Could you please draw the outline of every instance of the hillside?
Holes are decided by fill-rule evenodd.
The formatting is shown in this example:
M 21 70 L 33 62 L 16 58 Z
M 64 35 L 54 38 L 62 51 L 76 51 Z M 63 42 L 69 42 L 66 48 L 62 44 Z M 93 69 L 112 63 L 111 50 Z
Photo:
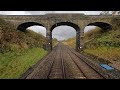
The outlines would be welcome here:
M 102 29 L 98 28 L 98 27 L 93 30 L 89 31 L 90 32 L 85 33 L 84 40 L 84 54 L 88 55 L 89 56 L 95 57 L 98 58 L 94 60 L 96 60 L 101 59 L 100 63 L 106 63 L 111 65 L 116 68 L 120 69 L 120 32 L 119 27 L 120 29 L 120 24 L 119 20 L 115 19 L 113 19 L 114 24 L 112 24 L 116 27 L 115 28 L 109 31 L 105 32 Z M 73 38 L 64 42 L 71 46 L 75 46 L 75 43 L 73 43 L 75 39 L 76 38 Z
M 0 78 L 19 78 L 21 74 L 23 74 L 26 70 L 32 66 L 39 60 L 44 57 L 47 53 L 47 52 L 44 47 L 45 46 L 46 38 L 43 36 L 30 30 L 26 30 L 26 32 L 22 32 L 14 29 L 13 28 L 12 24 L 8 22 L 3 21 L 5 20 L 0 19 Z
M 58 44 L 58 40 L 55 38 L 53 38 L 52 41 L 52 47 L 56 46 Z
M 45 45 L 45 37 L 30 30 L 25 31 L 27 32 L 22 32 L 17 30 L 13 30 L 12 26 L 8 24 L 5 23 L 8 23 L 3 21 L 3 20 L 0 20 L 1 24 L 0 22 L 0 52 L 4 53 L 5 52 L 11 51 L 18 50 L 26 49 L 34 47 L 42 47 L 43 45 L 44 43 Z M 7 27 L 8 25 L 9 27 L 9 28 Z
M 63 41 L 64 44 L 70 47 L 75 49 L 76 45 L 76 38 L 74 37 L 75 38 L 71 38 Z
M 115 67 L 119 69 L 120 69 L 118 62 L 119 64 L 120 60 L 120 30 L 118 29 L 116 30 L 110 31 L 106 33 L 101 34 L 99 37 L 96 37 L 88 42 L 85 43 L 85 47 L 84 52 L 91 55 L 97 56 L 97 58 L 101 58 L 104 59 L 110 63 L 107 64 L 111 64 Z

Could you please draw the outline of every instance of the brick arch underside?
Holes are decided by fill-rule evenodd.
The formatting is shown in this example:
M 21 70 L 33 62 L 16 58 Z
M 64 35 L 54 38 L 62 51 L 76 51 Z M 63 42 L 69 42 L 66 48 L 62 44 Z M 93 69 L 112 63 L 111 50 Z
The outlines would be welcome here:
M 23 31 L 24 32 L 28 27 L 37 25 L 40 26 L 45 27 L 45 26 L 39 23 L 35 22 L 27 22 L 20 24 L 17 28 L 17 30 Z
M 86 26 L 97 26 L 103 29 L 104 30 L 112 30 L 112 25 L 108 24 L 110 23 L 100 22 L 92 22 L 94 23 L 90 23 Z

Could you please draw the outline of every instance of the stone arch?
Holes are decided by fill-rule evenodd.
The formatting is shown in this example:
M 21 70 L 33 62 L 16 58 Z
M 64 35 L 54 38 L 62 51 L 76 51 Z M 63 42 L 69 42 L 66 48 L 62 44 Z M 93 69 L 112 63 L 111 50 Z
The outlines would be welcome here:
M 45 27 L 45 26 L 39 23 L 35 22 L 26 22 L 21 24 L 17 27 L 18 28 L 16 29 L 24 32 L 28 27 L 36 25 Z
M 80 47 L 80 30 L 79 26 L 73 23 L 69 22 L 61 22 L 57 23 L 53 25 L 52 26 L 50 29 L 50 34 L 47 35 L 49 35 L 49 39 L 50 43 L 49 42 L 50 46 L 50 50 L 52 50 L 52 31 L 55 27 L 63 25 L 68 26 L 69 26 L 73 27 L 76 31 L 76 50 L 79 51 Z
M 92 22 L 94 23 L 90 23 L 86 26 L 97 26 L 103 29 L 104 30 L 112 30 L 112 25 L 108 23 L 102 22 Z

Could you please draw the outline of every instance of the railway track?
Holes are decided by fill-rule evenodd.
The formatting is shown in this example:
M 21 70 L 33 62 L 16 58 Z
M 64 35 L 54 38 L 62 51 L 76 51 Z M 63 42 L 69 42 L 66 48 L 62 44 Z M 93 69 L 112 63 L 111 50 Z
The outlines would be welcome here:
M 102 77 L 104 78 L 102 79 L 119 79 L 120 77 L 120 71 L 116 69 L 115 69 L 111 71 L 103 69 L 101 66 L 92 62 L 91 61 L 89 58 L 83 55 L 82 55 L 74 50 L 75 49 L 69 49 L 71 48 L 67 47 L 70 51 L 80 59 L 80 61 L 84 62 L 86 64 L 91 68 Z M 99 79 L 99 78 L 98 77 L 98 79 Z
M 62 47 L 61 50 L 61 54 L 60 52 L 61 59 L 62 71 L 63 75 L 62 73 L 63 76 L 63 79 L 66 79 L 66 75 L 64 63 L 64 59 L 62 53 Z
M 106 79 L 106 77 L 102 75 L 100 74 L 102 73 L 100 73 L 96 70 L 83 60 L 83 58 L 79 58 L 79 56 L 73 52 L 70 48 L 66 47 L 68 50 L 67 51 L 69 50 L 71 52 L 66 52 L 69 54 L 75 64 L 83 75 L 84 77 L 82 78 L 89 79 Z M 75 58 L 76 55 L 76 60 Z
M 41 60 L 35 65 L 33 66 L 31 72 L 28 70 L 21 76 L 21 79 L 46 79 L 47 78 L 47 74 L 49 70 L 49 68 L 50 68 L 53 61 L 53 58 L 55 57 L 53 57 L 56 52 L 57 48 L 57 46 L 56 46 L 51 53 L 50 53 Z M 27 73 L 28 72 L 30 73 Z
M 104 72 L 105 73 L 102 73 L 96 69 L 96 67 L 85 60 L 84 56 L 82 56 L 77 52 L 66 46 L 60 43 L 55 47 L 54 47 L 53 51 L 50 52 L 52 53 L 50 53 L 36 64 L 36 65 L 33 66 L 32 69 L 27 71 L 27 73 L 23 74 L 24 75 L 20 78 L 23 79 L 109 79 L 108 75 Z M 101 68 L 100 70 L 102 71 Z
M 58 44 L 57 54 L 56 52 L 55 59 L 51 65 L 51 67 L 47 76 L 47 79 L 65 79 L 65 75 L 64 66 L 64 62 L 62 57 L 61 48 Z

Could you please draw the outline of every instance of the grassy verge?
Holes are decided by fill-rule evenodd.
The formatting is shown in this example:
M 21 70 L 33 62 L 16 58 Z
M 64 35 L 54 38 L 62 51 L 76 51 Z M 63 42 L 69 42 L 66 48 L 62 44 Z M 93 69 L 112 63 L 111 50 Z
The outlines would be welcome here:
M 24 73 L 28 68 L 32 66 L 39 60 L 48 53 L 46 52 L 48 51 L 43 50 L 45 49 L 39 48 L 31 48 L 33 49 L 28 49 L 21 52 L 13 52 L 3 53 L 5 54 L 0 53 L 0 78 L 3 79 L 16 79 L 20 77 L 20 75 Z
M 109 61 L 113 61 L 120 60 L 120 48 L 116 47 L 112 47 L 100 46 L 101 47 L 93 48 L 85 49 L 84 52 L 97 56 L 100 58 L 102 58 Z
M 108 32 L 103 33 L 99 33 L 96 35 L 95 36 L 93 39 L 86 43 L 85 42 L 85 47 L 84 52 L 85 52 L 92 55 L 97 56 L 99 58 L 101 58 L 111 62 L 116 61 L 120 61 L 120 31 L 118 28 L 117 30 L 113 30 Z
M 76 45 L 76 38 L 70 38 L 70 39 L 63 41 L 64 44 L 70 47 L 75 49 Z
M 58 44 L 58 40 L 54 38 L 53 37 L 52 44 L 53 47 L 57 45 Z

